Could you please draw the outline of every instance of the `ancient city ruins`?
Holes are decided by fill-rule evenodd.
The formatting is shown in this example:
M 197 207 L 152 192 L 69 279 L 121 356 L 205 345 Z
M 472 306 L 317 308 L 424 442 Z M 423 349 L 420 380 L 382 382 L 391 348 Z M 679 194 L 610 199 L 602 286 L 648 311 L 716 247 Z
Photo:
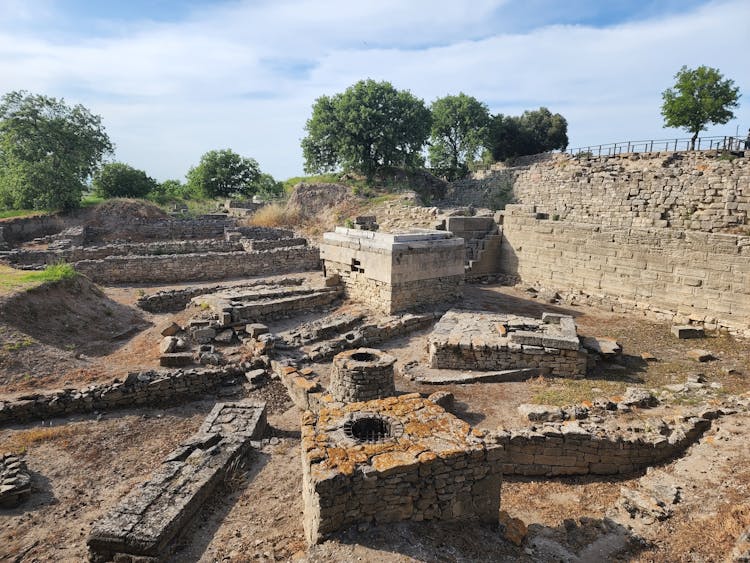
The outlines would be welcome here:
M 79 277 L 1 298 L 3 369 L 0 402 L 0 549 L 39 561 L 399 560 L 554 561 L 650 560 L 747 561 L 750 557 L 750 519 L 747 435 L 750 403 L 750 155 L 695 152 L 627 154 L 608 157 L 545 155 L 516 167 L 494 167 L 447 186 L 445 199 L 423 206 L 397 196 L 367 208 L 349 224 L 312 235 L 300 228 L 253 227 L 247 219 L 259 204 L 229 204 L 224 212 L 192 218 L 145 212 L 132 202 L 76 213 L 0 221 L 3 262 L 29 271 L 64 261 L 73 265 Z M 497 192 L 511 189 L 514 203 L 495 210 Z

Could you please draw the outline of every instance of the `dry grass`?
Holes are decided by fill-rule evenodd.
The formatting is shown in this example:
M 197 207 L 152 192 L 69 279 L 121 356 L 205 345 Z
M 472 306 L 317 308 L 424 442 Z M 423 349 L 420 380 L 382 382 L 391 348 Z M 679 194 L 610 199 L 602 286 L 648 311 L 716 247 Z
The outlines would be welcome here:
M 261 208 L 250 216 L 245 222 L 250 226 L 273 227 L 280 227 L 295 226 L 299 221 L 299 217 L 295 214 L 288 211 L 285 205 L 278 203 L 272 203 Z
M 25 453 L 31 447 L 41 443 L 70 437 L 75 434 L 76 430 L 75 426 L 65 425 L 66 426 L 44 427 L 34 428 L 18 432 L 13 434 L 6 439 L 0 442 L 0 451 L 21 454 Z

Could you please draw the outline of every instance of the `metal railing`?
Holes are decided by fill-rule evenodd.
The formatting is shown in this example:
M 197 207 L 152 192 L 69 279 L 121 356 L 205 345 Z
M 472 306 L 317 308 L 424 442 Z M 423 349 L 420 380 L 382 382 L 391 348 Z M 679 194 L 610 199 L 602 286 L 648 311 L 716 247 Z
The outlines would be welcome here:
M 695 148 L 691 149 L 692 143 L 692 138 L 667 139 L 620 142 L 567 149 L 566 153 L 573 155 L 587 154 L 593 156 L 610 156 L 633 153 L 667 151 L 712 150 L 740 151 L 750 149 L 750 138 L 742 138 L 734 136 L 713 136 L 711 137 L 700 137 L 696 139 Z

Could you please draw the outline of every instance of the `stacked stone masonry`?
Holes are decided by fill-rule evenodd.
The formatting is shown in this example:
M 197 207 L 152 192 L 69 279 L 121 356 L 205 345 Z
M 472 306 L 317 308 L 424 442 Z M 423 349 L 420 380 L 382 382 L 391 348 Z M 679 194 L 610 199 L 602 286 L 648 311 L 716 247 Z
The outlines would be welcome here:
M 251 449 L 252 442 L 261 439 L 266 427 L 265 404 L 241 403 L 220 403 L 215 406 L 198 432 L 170 453 L 151 479 L 135 488 L 112 509 L 94 523 L 87 541 L 91 561 L 98 563 L 113 561 L 163 561 L 169 544 L 183 529 L 226 476 L 231 467 Z
M 336 401 L 347 403 L 366 401 L 383 398 L 395 395 L 394 370 L 394 364 L 396 360 L 393 356 L 372 348 L 360 348 L 340 353 L 334 357 L 331 370 L 330 391 Z
M 587 365 L 587 354 L 580 344 L 573 319 L 567 316 L 546 314 L 541 321 L 537 319 L 475 311 L 450 310 L 446 313 L 435 326 L 428 340 L 430 368 L 477 370 L 506 370 L 534 368 L 540 372 L 557 376 L 579 378 L 585 376 Z
M 694 321 L 727 328 L 742 333 L 750 334 L 750 236 L 705 233 L 672 229 L 645 229 L 596 226 L 535 218 L 533 206 L 513 205 L 506 209 L 503 232 L 502 267 L 505 274 L 522 279 L 526 283 L 557 290 L 580 293 L 579 300 L 613 302 L 619 310 L 637 310 L 656 317 L 685 322 Z
M 510 184 L 516 203 L 537 205 L 537 211 L 570 222 L 629 228 L 668 227 L 709 232 L 747 224 L 750 210 L 750 155 L 728 155 L 712 151 L 661 152 L 587 158 L 558 155 L 528 166 L 502 169 L 476 179 L 457 183 L 453 190 L 461 193 L 465 200 L 482 207 L 492 206 L 487 197 L 497 189 Z
M 432 402 L 414 394 L 361 403 L 353 403 L 341 408 L 322 409 L 318 415 L 308 412 L 303 416 L 302 441 L 304 528 L 309 543 L 319 542 L 332 532 L 351 525 L 402 521 L 455 520 L 475 519 L 497 523 L 500 502 L 501 476 L 495 458 L 502 453 L 502 448 L 487 449 L 481 438 L 474 434 L 468 424 L 448 413 Z M 380 441 L 362 443 L 346 434 L 344 428 L 363 417 L 382 421 L 388 432 Z
M 150 256 L 112 256 L 99 260 L 86 260 L 75 263 L 75 269 L 96 282 L 109 284 L 135 282 L 167 283 L 185 281 L 212 280 L 248 276 L 272 275 L 290 272 L 318 269 L 320 264 L 318 248 L 300 246 L 262 251 Z
M 34 393 L 21 396 L 11 400 L 0 401 L 0 424 L 37 419 L 47 419 L 71 414 L 116 409 L 139 405 L 168 404 L 215 390 L 226 384 L 236 382 L 245 372 L 239 367 L 228 366 L 223 368 L 211 369 L 194 369 L 158 372 L 154 371 L 132 372 L 122 381 L 118 381 L 108 384 L 93 385 L 80 389 L 68 388 L 47 393 Z
M 212 286 L 194 287 L 182 289 L 165 290 L 139 297 L 136 304 L 144 310 L 154 313 L 176 312 L 185 308 L 194 297 L 218 292 L 227 289 L 225 286 L 217 285 Z M 304 278 L 297 278 L 292 277 L 288 278 L 274 279 L 272 282 L 263 280 L 244 284 L 238 287 L 244 288 L 266 286 L 272 287 L 277 286 L 300 286 L 304 282 Z
M 334 233 L 325 233 L 321 251 L 326 276 L 339 275 L 348 298 L 367 304 L 377 311 L 389 314 L 424 305 L 429 305 L 460 299 L 464 276 L 464 244 L 462 239 L 454 238 L 450 233 L 438 231 L 426 231 L 398 234 L 340 228 Z

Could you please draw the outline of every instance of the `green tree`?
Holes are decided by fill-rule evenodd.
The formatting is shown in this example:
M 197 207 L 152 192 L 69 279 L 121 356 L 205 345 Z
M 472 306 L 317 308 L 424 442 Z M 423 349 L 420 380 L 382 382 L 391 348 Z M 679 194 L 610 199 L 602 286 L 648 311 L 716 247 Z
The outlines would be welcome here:
M 249 196 L 257 191 L 256 182 L 260 179 L 261 173 L 256 159 L 243 157 L 229 149 L 209 151 L 202 156 L 199 165 L 190 169 L 187 175 L 187 183 L 190 190 L 194 193 L 210 197 L 226 197 Z
M 21 91 L 6 93 L 0 100 L 0 202 L 9 208 L 66 209 L 78 207 L 88 179 L 98 167 L 105 155 L 111 154 L 113 147 L 101 123 L 101 117 L 92 114 L 82 105 L 69 106 L 62 100 Z
M 684 65 L 675 76 L 676 81 L 673 88 L 669 88 L 662 93 L 663 103 L 661 110 L 664 120 L 665 127 L 673 127 L 685 129 L 692 134 L 691 143 L 691 150 L 695 149 L 695 143 L 699 133 L 707 128 L 707 124 L 725 124 L 734 117 L 733 109 L 738 108 L 739 90 L 731 79 L 724 79 L 719 70 L 702 65 L 695 69 L 689 69 Z
M 553 114 L 545 107 L 541 107 L 537 110 L 527 110 L 519 117 L 499 115 L 493 116 L 487 143 L 494 159 L 499 161 L 518 156 L 531 155 L 558 149 L 563 150 L 568 146 L 567 127 L 567 122 L 561 114 Z
M 92 182 L 95 195 L 106 198 L 125 197 L 142 198 L 157 188 L 157 182 L 143 171 L 134 168 L 126 164 L 118 162 L 104 164 L 94 175 Z
M 370 177 L 381 167 L 416 167 L 422 162 L 421 151 L 429 134 L 431 116 L 423 101 L 413 96 L 410 92 L 397 90 L 388 82 L 377 82 L 369 79 L 358 82 L 344 91 L 331 97 L 322 96 L 314 103 L 312 116 L 306 124 L 307 135 L 302 142 L 306 173 L 320 173 L 333 171 L 340 168 L 364 173 Z
M 460 93 L 458 95 L 439 98 L 431 106 L 432 119 L 431 140 L 429 151 L 431 166 L 443 172 L 452 181 L 466 172 L 468 162 L 474 160 L 485 143 L 490 119 L 488 107 L 473 97 Z

